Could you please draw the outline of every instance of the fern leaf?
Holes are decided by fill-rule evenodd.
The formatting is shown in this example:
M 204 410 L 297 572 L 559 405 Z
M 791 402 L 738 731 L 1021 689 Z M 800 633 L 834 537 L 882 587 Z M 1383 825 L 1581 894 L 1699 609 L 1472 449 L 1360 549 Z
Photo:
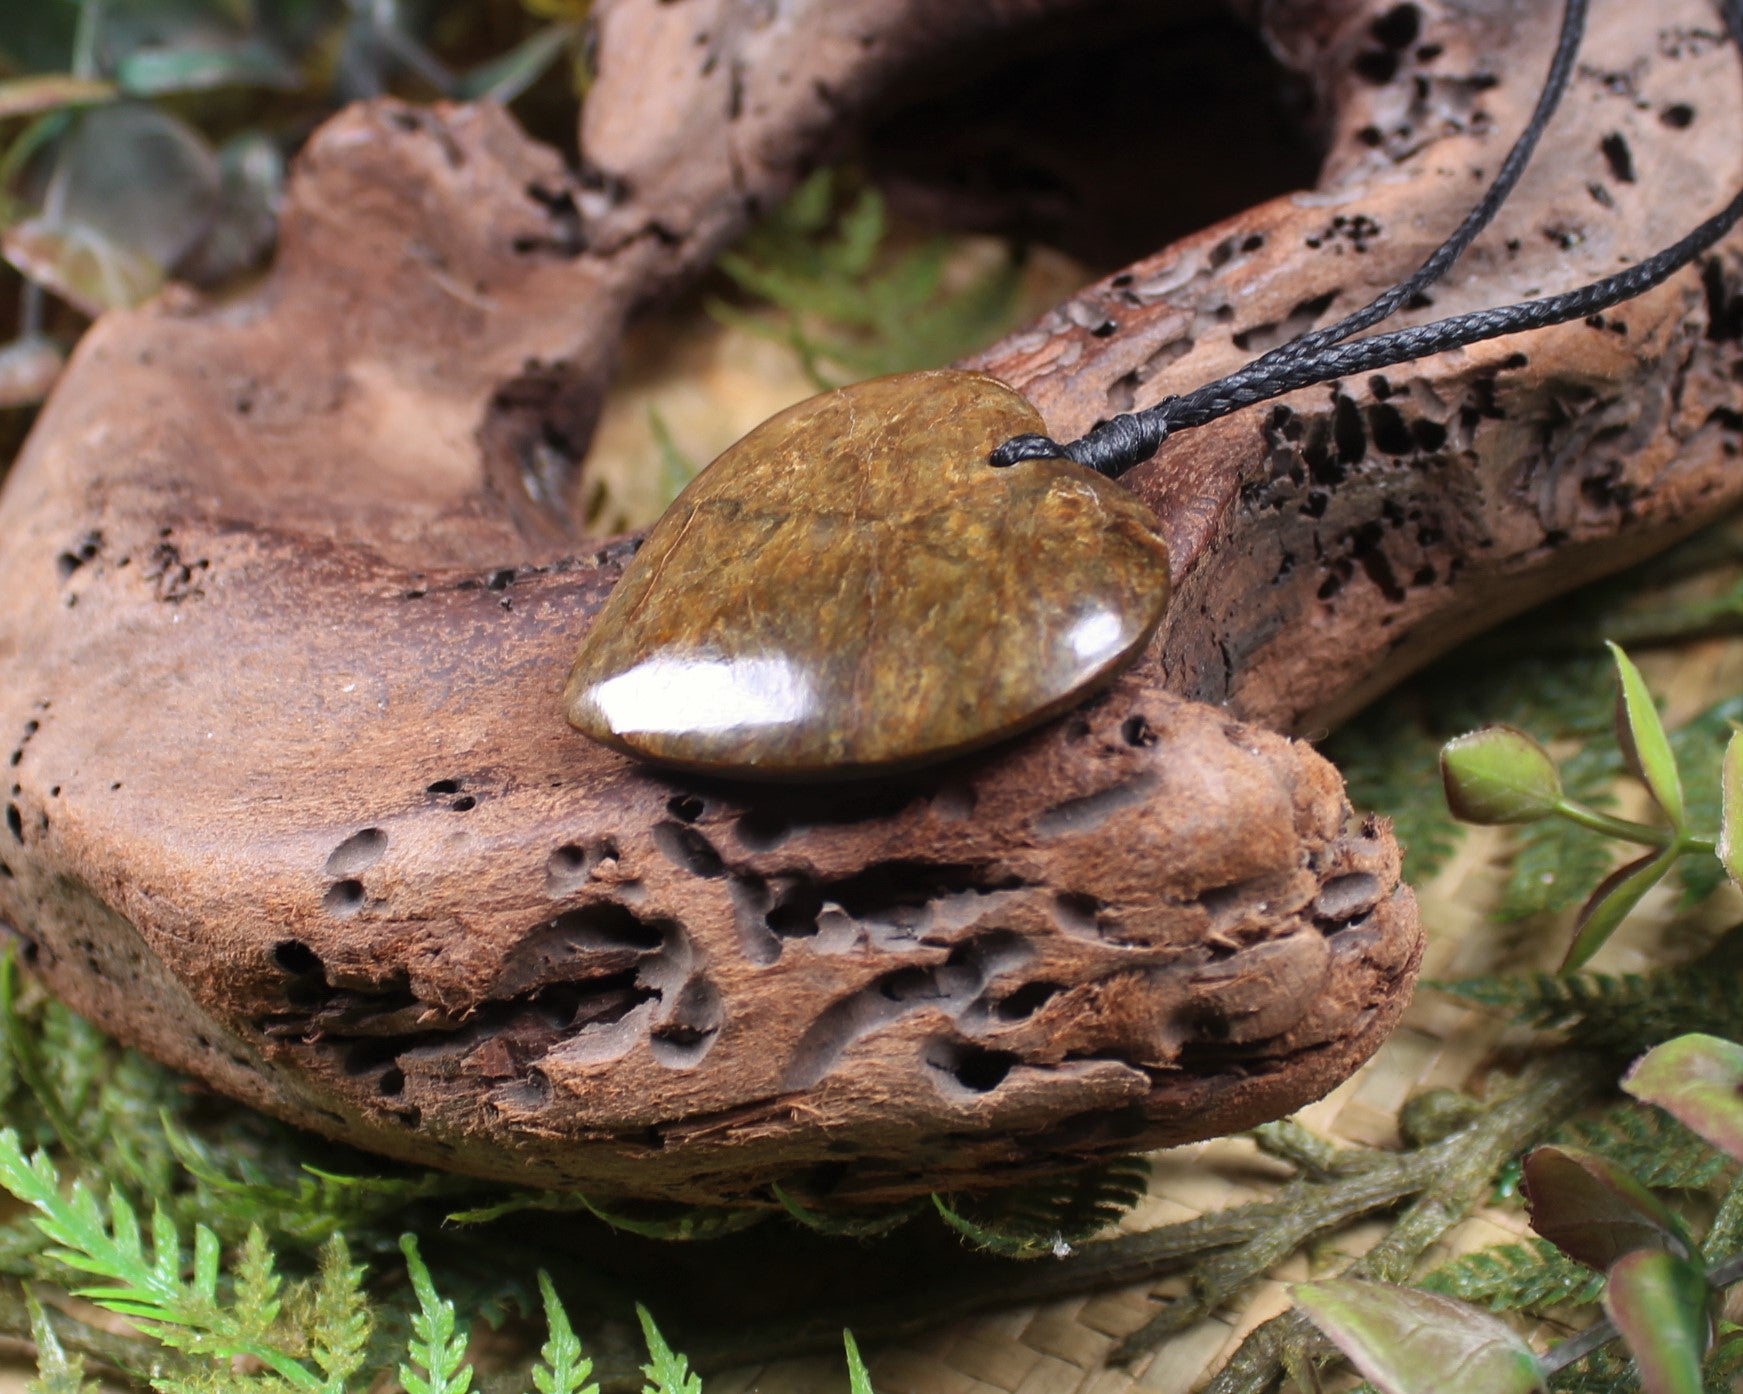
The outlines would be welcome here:
M 146 1333 L 171 1348 L 224 1358 L 251 1356 L 299 1390 L 317 1394 L 322 1384 L 316 1375 L 280 1347 L 260 1338 L 258 1314 L 217 1308 L 200 1291 L 199 1282 L 190 1285 L 168 1267 L 168 1256 L 182 1252 L 171 1219 L 160 1209 L 154 1260 L 146 1257 L 135 1210 L 121 1190 L 112 1190 L 107 1215 L 89 1188 L 77 1181 L 63 1197 L 58 1176 L 46 1153 L 27 1158 L 13 1130 L 0 1131 L 0 1185 L 36 1210 L 35 1221 L 53 1243 L 49 1256 L 103 1282 L 79 1289 L 78 1294 L 136 1322 Z M 209 1253 L 209 1240 L 196 1244 Z
M 669 505 L 699 472 L 701 466 L 684 452 L 677 442 L 663 413 L 651 405 L 647 412 L 649 425 L 655 440 L 659 459 L 659 494 L 662 504 Z
M 920 1213 L 926 1203 L 922 1201 L 884 1207 L 838 1211 L 815 1210 L 804 1205 L 781 1186 L 776 1184 L 771 1186 L 771 1191 L 790 1217 L 806 1228 L 823 1235 L 840 1238 L 872 1238 L 885 1234 L 906 1223 Z
M 363 1368 L 373 1325 L 363 1287 L 364 1268 L 351 1264 L 348 1246 L 342 1236 L 336 1235 L 322 1247 L 308 1322 L 310 1355 L 324 1376 L 324 1394 L 342 1394 L 349 1378 Z
M 1142 1157 L 1127 1157 L 1033 1184 L 973 1197 L 950 1198 L 933 1196 L 934 1205 L 945 1222 L 979 1247 L 1010 1257 L 1029 1258 L 1066 1253 L 1072 1245 L 1113 1224 L 1145 1196 L 1150 1172 Z
M 83 1356 L 68 1355 L 35 1292 L 26 1284 L 24 1291 L 37 1357 L 37 1376 L 26 1385 L 27 1394 L 95 1394 L 99 1386 L 85 1378 Z
M 612 1208 L 579 1196 L 583 1208 L 611 1227 L 648 1238 L 670 1241 L 695 1241 L 712 1239 L 739 1232 L 761 1223 L 768 1218 L 768 1211 L 649 1203 L 628 1203 Z
M 250 1229 L 239 1254 L 235 1287 L 236 1305 L 243 1328 L 251 1337 L 264 1338 L 276 1324 L 281 1310 L 280 1292 L 281 1281 L 275 1270 L 274 1259 L 263 1231 L 257 1226 Z
M 1498 1245 L 1456 1258 L 1430 1272 L 1418 1285 L 1426 1289 L 1486 1307 L 1493 1312 L 1521 1310 L 1539 1312 L 1562 1305 L 1588 1305 L 1597 1302 L 1603 1290 L 1604 1276 L 1574 1261 L 1544 1240 L 1535 1238 L 1526 1242 Z
M 418 1308 L 411 1317 L 412 1337 L 408 1347 L 409 1361 L 399 1365 L 399 1379 L 407 1394 L 467 1394 L 475 1371 L 466 1363 L 467 1329 L 457 1320 L 453 1302 L 442 1299 L 420 1254 L 415 1235 L 403 1234 L 400 1242 Z
M 1596 1152 L 1622 1167 L 1645 1185 L 1654 1189 L 1704 1189 L 1730 1170 L 1727 1157 L 1663 1111 L 1630 1101 L 1613 1107 L 1597 1118 L 1576 1120 L 1565 1127 L 1555 1139 Z
M 687 1358 L 673 1350 L 662 1335 L 648 1310 L 638 1303 L 636 1309 L 649 1353 L 649 1361 L 641 1367 L 646 1381 L 643 1394 L 704 1394 L 701 1378 L 690 1371 Z
M 851 1331 L 844 1330 L 843 1335 L 850 1382 L 850 1394 L 875 1394 L 867 1368 L 862 1358 L 856 1341 Z
M 1731 1322 L 1722 1321 L 1704 1367 L 1705 1385 L 1708 1389 L 1736 1390 L 1743 1381 L 1743 1327 Z
M 598 1385 L 591 1381 L 593 1362 L 586 1357 L 563 1306 L 547 1273 L 540 1269 L 538 1277 L 547 1323 L 547 1340 L 541 1349 L 539 1362 L 532 1368 L 532 1380 L 539 1394 L 598 1394 Z
M 1545 1028 L 1567 1028 L 1581 1045 L 1619 1053 L 1636 1053 L 1685 1032 L 1704 1032 L 1728 1038 L 1743 1036 L 1743 977 L 1738 961 L 1743 945 L 1743 933 L 1736 930 L 1696 961 L 1643 974 L 1508 975 L 1432 984 L 1438 989 L 1465 1000 L 1505 1010 L 1524 1024 Z
M 1011 320 L 1019 284 L 1017 262 L 1008 255 L 955 290 L 945 284 L 952 243 L 941 237 L 901 251 L 892 248 L 885 202 L 873 187 L 852 188 L 840 176 L 819 174 L 806 181 L 791 199 L 745 238 L 738 249 L 719 258 L 716 264 L 744 294 L 764 303 L 777 321 L 772 327 L 725 305 L 710 305 L 711 314 L 789 344 L 819 386 L 836 386 L 843 376 L 865 377 L 929 366 L 957 358 L 995 337 Z

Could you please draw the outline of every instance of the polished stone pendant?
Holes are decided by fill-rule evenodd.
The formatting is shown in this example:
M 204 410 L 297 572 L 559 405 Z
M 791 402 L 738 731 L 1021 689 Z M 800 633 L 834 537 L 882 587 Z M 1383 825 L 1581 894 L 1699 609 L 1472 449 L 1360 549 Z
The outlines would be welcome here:
M 1153 513 L 1131 492 L 1067 460 L 1036 460 L 996 469 L 987 456 L 1009 436 L 1045 429 L 1037 411 L 1020 394 L 985 374 L 942 370 L 890 376 L 825 393 L 779 413 L 733 445 L 691 483 L 650 532 L 585 638 L 564 695 L 568 720 L 588 735 L 635 756 L 694 771 L 745 778 L 818 779 L 870 775 L 940 760 L 1020 732 L 1077 703 L 1138 655 L 1162 616 L 1170 589 L 1166 549 Z

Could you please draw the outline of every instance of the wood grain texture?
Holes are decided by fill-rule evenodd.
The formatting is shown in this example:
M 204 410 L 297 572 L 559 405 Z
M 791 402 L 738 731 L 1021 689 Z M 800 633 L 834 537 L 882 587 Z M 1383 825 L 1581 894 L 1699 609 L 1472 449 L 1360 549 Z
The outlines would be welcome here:
M 119 1034 L 241 1099 L 385 1153 L 490 1176 L 628 1194 L 764 1205 L 773 1180 L 820 1205 L 999 1183 L 1100 1155 L 1246 1127 L 1326 1092 L 1379 1044 L 1404 1005 L 1421 947 L 1389 830 L 1352 816 L 1334 769 L 1293 738 L 1481 624 L 1673 540 L 1739 497 L 1737 245 L 1615 316 L 1312 391 L 1181 438 L 1131 482 L 1161 518 L 1180 592 L 1151 654 L 1095 702 L 1014 743 L 926 774 L 845 790 L 760 790 L 656 773 L 576 737 L 558 704 L 577 633 L 606 599 L 629 546 L 580 542 L 569 493 L 626 315 L 700 266 L 905 73 L 1084 4 L 619 2 L 600 6 L 600 66 L 579 180 L 491 109 L 355 107 L 319 132 L 297 165 L 273 276 L 244 300 L 208 305 L 178 293 L 92 329 L 0 498 L 0 747 L 9 757 L 0 906 L 54 990 Z M 1321 189 L 1261 206 L 1099 284 L 979 361 L 1032 396 L 1057 436 L 1215 372 L 1396 279 L 1455 221 L 1528 108 L 1550 44 L 1549 6 L 1423 4 L 1407 49 L 1375 38 L 1390 5 L 1308 0 L 1262 7 L 1272 43 L 1321 87 L 1334 136 Z M 1697 2 L 1601 8 L 1579 89 L 1506 222 L 1437 298 L 1437 312 L 1567 284 L 1653 248 L 1730 192 L 1739 112 L 1733 63 Z M 1637 183 L 1617 177 L 1599 143 L 1616 132 L 1633 152 Z

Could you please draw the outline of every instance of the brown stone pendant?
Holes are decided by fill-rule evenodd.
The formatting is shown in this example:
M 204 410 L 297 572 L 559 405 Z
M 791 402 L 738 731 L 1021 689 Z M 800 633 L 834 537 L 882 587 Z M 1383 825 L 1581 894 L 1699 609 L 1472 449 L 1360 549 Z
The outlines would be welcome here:
M 1170 589 L 1166 548 L 1151 511 L 1132 492 L 1067 460 L 1041 460 L 995 469 L 988 454 L 1010 436 L 1045 429 L 1033 405 L 995 378 L 942 369 L 887 377 L 824 393 L 776 415 L 731 447 L 694 480 L 654 527 L 585 638 L 564 695 L 568 720 L 591 737 L 645 759 L 704 773 L 767 779 L 842 778 L 934 762 L 1015 734 L 1074 704 L 1138 655 L 1162 616 Z

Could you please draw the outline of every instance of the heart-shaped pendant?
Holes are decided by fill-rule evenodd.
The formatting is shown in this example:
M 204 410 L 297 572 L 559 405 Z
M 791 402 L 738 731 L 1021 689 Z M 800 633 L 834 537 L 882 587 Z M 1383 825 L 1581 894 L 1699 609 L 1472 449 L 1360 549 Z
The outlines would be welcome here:
M 1154 515 L 1133 493 L 1066 459 L 1044 459 L 996 469 L 987 459 L 997 444 L 1044 425 L 1034 407 L 1005 384 L 982 374 L 942 370 L 890 376 L 825 393 L 779 413 L 732 446 L 692 482 L 650 532 L 582 644 L 564 696 L 568 719 L 584 733 L 633 755 L 699 772 L 769 779 L 836 778 L 879 773 L 939 760 L 1007 737 L 1073 705 L 1139 654 L 1162 616 L 1169 592 L 1167 552 Z

